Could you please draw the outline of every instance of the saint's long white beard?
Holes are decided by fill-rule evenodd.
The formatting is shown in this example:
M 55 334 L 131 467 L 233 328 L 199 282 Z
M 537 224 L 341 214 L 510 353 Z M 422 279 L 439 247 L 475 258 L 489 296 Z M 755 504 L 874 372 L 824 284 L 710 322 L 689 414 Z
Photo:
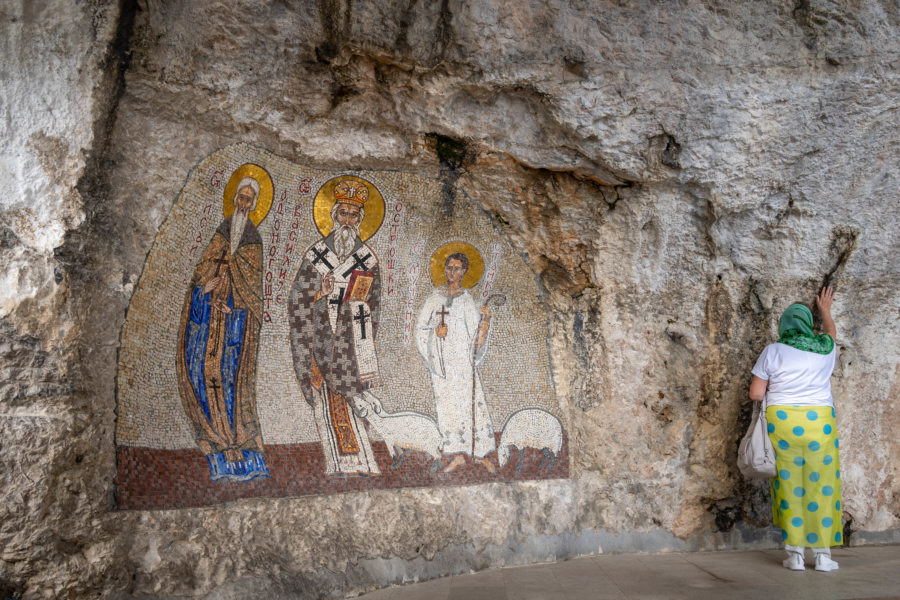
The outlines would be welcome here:
M 238 247 L 244 231 L 248 216 L 248 214 L 239 210 L 236 210 L 232 218 L 230 236 L 230 253 L 234 254 Z
M 359 235 L 358 228 L 353 226 L 341 226 L 335 230 L 334 241 L 335 251 L 342 260 L 351 253 L 355 245 L 356 239 Z

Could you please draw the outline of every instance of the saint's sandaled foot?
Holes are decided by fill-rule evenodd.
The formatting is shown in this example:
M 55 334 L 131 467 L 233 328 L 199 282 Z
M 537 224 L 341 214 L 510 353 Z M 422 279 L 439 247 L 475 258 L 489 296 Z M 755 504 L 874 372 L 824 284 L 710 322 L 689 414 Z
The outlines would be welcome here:
M 453 459 L 443 470 L 444 473 L 449 473 L 464 465 L 466 460 L 462 454 L 457 454 Z
M 489 459 L 485 457 L 477 458 L 476 457 L 475 461 L 485 467 L 491 474 L 495 473 L 496 469 L 493 464 Z

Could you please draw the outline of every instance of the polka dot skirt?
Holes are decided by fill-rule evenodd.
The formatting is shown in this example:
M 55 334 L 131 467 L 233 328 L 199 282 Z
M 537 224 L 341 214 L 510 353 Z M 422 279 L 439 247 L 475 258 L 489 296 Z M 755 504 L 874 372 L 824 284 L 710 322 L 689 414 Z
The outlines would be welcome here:
M 841 495 L 837 432 L 834 409 L 827 406 L 769 406 L 766 411 L 769 436 L 776 451 L 776 462 L 778 476 L 770 480 L 773 503 L 773 522 L 779 528 L 786 544 L 797 546 L 826 547 L 842 544 Z

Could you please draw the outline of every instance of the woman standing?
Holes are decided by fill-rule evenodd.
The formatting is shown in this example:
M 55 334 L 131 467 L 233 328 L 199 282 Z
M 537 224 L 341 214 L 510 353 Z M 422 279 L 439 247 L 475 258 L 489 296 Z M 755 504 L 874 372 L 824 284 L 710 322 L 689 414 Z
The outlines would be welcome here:
M 782 315 L 779 322 L 779 341 L 765 348 L 752 370 L 753 378 L 750 388 L 750 398 L 755 401 L 765 400 L 769 435 L 776 452 L 777 476 L 771 480 L 773 523 L 780 528 L 788 557 L 782 564 L 790 570 L 804 570 L 804 547 L 810 547 L 815 555 L 815 568 L 819 571 L 835 571 L 839 564 L 831 559 L 830 547 L 842 544 L 841 494 L 837 431 L 830 381 L 835 362 L 835 325 L 831 315 L 833 289 L 826 286 L 816 298 L 824 332 L 817 336 L 813 330 L 813 318 L 810 309 L 801 304 L 793 304 Z

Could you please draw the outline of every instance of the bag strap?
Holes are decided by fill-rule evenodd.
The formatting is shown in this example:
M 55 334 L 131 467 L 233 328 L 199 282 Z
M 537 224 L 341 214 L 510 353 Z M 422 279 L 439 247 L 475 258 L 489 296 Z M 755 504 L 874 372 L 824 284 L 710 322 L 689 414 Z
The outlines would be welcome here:
M 760 402 L 753 401 L 753 410 L 752 414 L 751 419 L 758 418 L 760 414 L 765 415 L 765 411 L 767 403 L 767 399 L 765 398 Z

